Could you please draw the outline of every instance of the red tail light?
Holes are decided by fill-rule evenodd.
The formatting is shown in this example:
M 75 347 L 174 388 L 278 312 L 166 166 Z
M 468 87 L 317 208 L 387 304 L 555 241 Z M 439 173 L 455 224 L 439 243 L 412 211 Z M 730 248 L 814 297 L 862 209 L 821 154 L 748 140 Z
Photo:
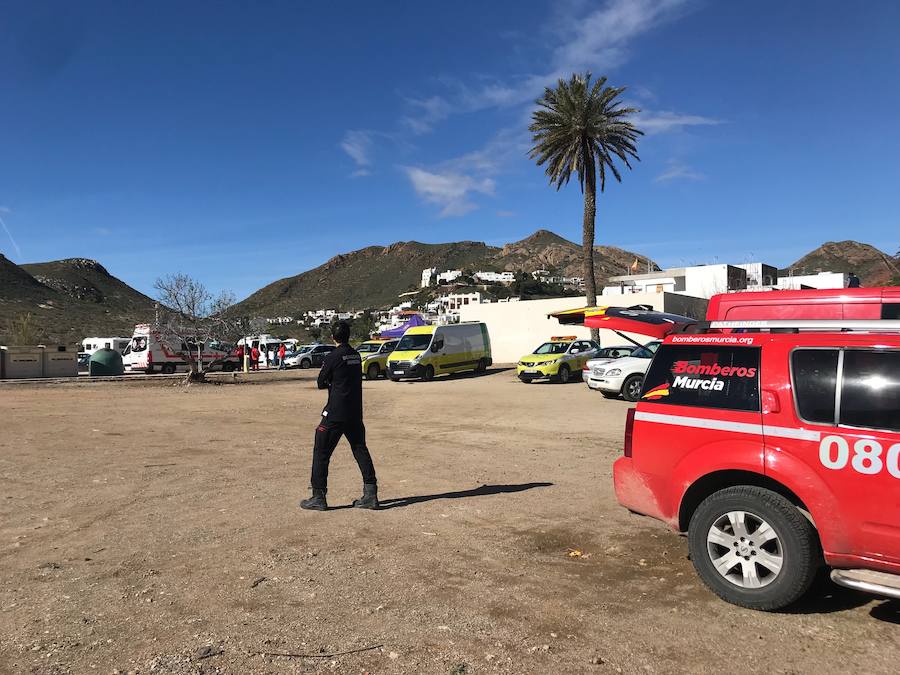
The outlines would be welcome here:
M 152 364 L 152 353 L 148 348 L 147 355 L 147 362 L 148 366 Z
M 632 457 L 632 447 L 634 422 L 636 408 L 631 408 L 627 410 L 624 444 L 623 453 L 625 457 Z

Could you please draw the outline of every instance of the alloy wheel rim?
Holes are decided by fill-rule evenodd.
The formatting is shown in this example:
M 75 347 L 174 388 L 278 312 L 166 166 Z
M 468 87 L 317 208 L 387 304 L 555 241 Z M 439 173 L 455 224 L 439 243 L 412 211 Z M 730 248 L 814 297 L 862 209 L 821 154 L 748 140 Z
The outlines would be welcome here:
M 750 589 L 764 588 L 776 580 L 783 569 L 784 555 L 780 539 L 775 529 L 761 517 L 747 511 L 730 511 L 717 518 L 707 532 L 707 552 L 715 570 L 727 581 L 741 588 Z

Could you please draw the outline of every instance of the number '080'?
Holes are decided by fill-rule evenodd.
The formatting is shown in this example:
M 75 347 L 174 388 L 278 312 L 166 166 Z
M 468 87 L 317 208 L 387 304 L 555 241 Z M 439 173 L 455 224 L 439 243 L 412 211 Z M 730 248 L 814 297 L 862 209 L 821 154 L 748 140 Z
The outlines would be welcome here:
M 885 470 L 895 478 L 900 479 L 900 443 L 892 444 L 885 453 L 882 444 L 873 439 L 858 439 L 853 443 L 852 450 L 849 442 L 845 437 L 834 435 L 828 435 L 820 441 L 819 456 L 821 464 L 828 469 L 839 470 L 846 468 L 849 464 L 854 471 L 867 475 L 875 475 Z

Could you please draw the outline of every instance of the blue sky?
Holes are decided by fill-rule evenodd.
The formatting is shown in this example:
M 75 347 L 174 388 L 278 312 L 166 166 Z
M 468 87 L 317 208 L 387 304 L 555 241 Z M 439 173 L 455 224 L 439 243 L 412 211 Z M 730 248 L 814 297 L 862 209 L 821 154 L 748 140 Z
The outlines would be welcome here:
M 436 242 L 472 239 L 502 245 L 543 227 L 580 241 L 581 195 L 575 183 L 557 193 L 527 157 L 527 122 L 535 98 L 559 76 L 588 69 L 628 88 L 626 100 L 642 109 L 637 123 L 649 133 L 638 144 L 642 161 L 599 198 L 597 240 L 649 255 L 664 266 L 757 259 L 785 265 L 826 240 L 855 238 L 894 253 L 900 243 L 900 79 L 900 2 L 728 2 L 673 0 L 298 3 L 294 2 L 15 3 L 3 0 L 0 29 L 0 251 L 18 263 L 70 257 L 94 257 L 123 280 L 150 294 L 157 275 L 186 270 L 215 290 L 231 289 L 241 298 L 268 282 L 312 268 L 339 252 L 402 240 Z

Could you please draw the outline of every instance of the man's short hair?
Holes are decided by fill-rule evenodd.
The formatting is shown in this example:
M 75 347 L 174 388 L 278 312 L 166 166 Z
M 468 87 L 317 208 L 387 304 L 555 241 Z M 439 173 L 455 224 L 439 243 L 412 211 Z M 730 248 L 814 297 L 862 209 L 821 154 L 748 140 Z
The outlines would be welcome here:
M 348 323 L 344 321 L 340 321 L 332 326 L 332 336 L 335 341 L 339 343 L 348 343 L 350 338 L 350 327 Z

